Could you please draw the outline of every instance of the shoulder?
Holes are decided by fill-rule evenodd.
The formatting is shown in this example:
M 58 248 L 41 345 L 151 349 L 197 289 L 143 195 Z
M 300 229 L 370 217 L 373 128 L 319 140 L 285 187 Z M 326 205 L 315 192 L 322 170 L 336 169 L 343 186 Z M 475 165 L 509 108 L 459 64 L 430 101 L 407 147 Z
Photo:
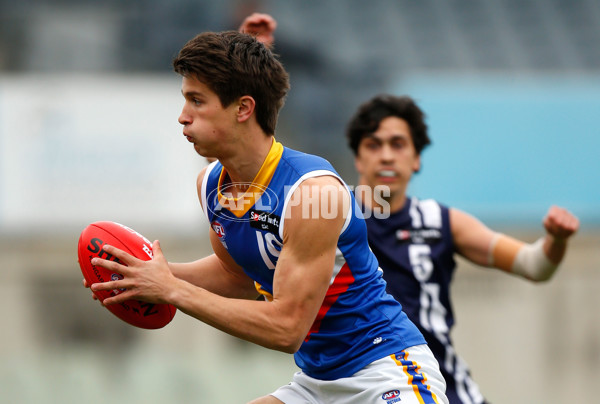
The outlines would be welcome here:
M 434 199 L 423 199 L 421 200 L 414 197 L 410 198 L 408 199 L 403 209 L 404 215 L 410 216 L 415 226 L 418 227 L 442 228 L 448 226 L 449 219 L 449 208 L 445 205 Z
M 338 205 L 350 199 L 350 192 L 343 181 L 337 176 L 332 173 L 321 173 L 323 174 L 308 177 L 299 181 L 297 187 L 293 191 L 294 195 L 292 196 L 297 201 L 302 201 L 303 204 L 310 203 L 316 206 L 327 205 L 331 206 Z
M 217 173 L 220 171 L 215 169 L 219 161 L 216 161 L 211 163 L 200 171 L 196 179 L 196 185 L 198 197 L 200 200 L 201 206 L 204 208 L 206 204 L 206 188 L 208 180 L 212 173 Z
M 197 176 L 196 183 L 198 189 L 201 189 L 202 184 L 205 176 L 206 175 L 207 167 L 204 167 Z
M 336 189 L 345 189 L 345 185 L 340 178 L 332 174 L 323 173 L 322 175 L 307 178 L 301 182 L 301 185 L 304 185 L 320 187 L 327 187 L 332 186 Z
M 214 161 L 202 169 L 199 173 L 196 181 L 198 189 L 201 187 L 205 179 L 207 179 L 210 174 L 214 172 L 219 172 L 219 170 L 215 170 L 215 167 L 221 164 L 217 161 Z
M 282 157 L 279 162 L 274 182 L 277 184 L 284 184 L 286 188 L 284 192 L 286 196 L 286 203 L 293 195 L 298 196 L 300 191 L 308 192 L 308 187 L 318 186 L 319 187 L 331 185 L 337 186 L 341 184 L 345 186 L 345 184 L 341 177 L 327 160 L 318 156 L 304 153 L 291 149 L 285 148 Z
M 445 210 L 449 210 L 449 207 L 446 205 L 437 200 L 430 198 L 424 199 L 420 199 L 415 197 L 411 197 L 413 198 L 410 198 L 413 204 L 417 204 L 421 209 L 428 209 Z
M 280 235 L 284 241 L 289 239 L 289 232 L 297 233 L 300 228 L 302 233 L 310 230 L 316 234 L 327 234 L 330 230 L 336 231 L 340 230 L 350 216 L 351 211 L 350 206 L 352 200 L 349 191 L 345 185 L 338 177 L 326 174 L 302 180 L 292 192 L 289 201 L 285 206 L 280 228 Z M 335 236 L 339 236 L 339 231 Z
M 316 170 L 328 170 L 333 172 L 337 175 L 332 165 L 325 159 L 319 156 L 298 151 L 290 148 L 284 147 L 282 158 L 282 161 L 291 168 L 300 173 Z

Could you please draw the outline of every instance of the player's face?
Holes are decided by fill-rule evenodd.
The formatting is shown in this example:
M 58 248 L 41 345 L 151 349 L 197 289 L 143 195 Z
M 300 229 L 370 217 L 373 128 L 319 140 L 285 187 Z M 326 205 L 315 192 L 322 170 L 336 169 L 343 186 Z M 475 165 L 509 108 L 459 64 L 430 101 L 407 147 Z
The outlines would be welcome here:
M 373 187 L 380 185 L 388 185 L 393 198 L 399 192 L 403 195 L 413 173 L 420 169 L 420 160 L 413 143 L 409 126 L 404 120 L 397 117 L 387 117 L 381 121 L 377 130 L 370 136 L 363 138 L 359 144 L 358 153 L 355 159 L 355 166 L 361 178 L 361 183 Z
M 231 143 L 231 136 L 236 120 L 236 107 L 234 103 L 227 107 L 223 107 L 217 95 L 203 83 L 194 77 L 182 77 L 182 93 L 185 99 L 184 106 L 178 120 L 183 126 L 183 133 L 189 142 L 193 143 L 195 149 L 201 156 L 214 156 L 219 155 L 221 149 Z

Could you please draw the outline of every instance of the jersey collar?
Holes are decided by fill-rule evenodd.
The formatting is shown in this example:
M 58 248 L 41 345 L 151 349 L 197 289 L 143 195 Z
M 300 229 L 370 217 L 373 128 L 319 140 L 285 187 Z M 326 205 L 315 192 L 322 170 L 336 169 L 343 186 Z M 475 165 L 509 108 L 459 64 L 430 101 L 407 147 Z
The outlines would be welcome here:
M 273 139 L 271 147 L 259 171 L 253 180 L 250 186 L 246 192 L 236 198 L 228 197 L 221 193 L 225 181 L 227 177 L 227 173 L 224 167 L 222 168 L 218 184 L 218 199 L 220 204 L 223 208 L 227 209 L 237 217 L 240 218 L 245 215 L 248 211 L 257 201 L 262 195 L 270 182 L 274 174 L 283 153 L 284 148 L 282 144 Z

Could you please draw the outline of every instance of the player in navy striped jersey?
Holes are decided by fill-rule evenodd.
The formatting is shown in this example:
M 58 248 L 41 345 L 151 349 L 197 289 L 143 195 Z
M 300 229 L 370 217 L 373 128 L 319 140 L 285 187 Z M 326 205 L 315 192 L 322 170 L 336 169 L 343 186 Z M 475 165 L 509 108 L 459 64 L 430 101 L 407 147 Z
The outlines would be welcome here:
M 216 158 L 198 175 L 197 190 L 201 206 L 210 224 L 210 241 L 215 254 L 190 263 L 168 263 L 157 241 L 153 243 L 153 260 L 143 261 L 105 244 L 105 251 L 118 258 L 121 263 L 94 258 L 92 263 L 123 275 L 124 279 L 91 285 L 93 291 L 124 288 L 124 292 L 103 301 L 105 305 L 116 304 L 132 298 L 155 303 L 171 303 L 181 311 L 225 332 L 262 346 L 292 354 L 301 371 L 295 374 L 291 383 L 251 403 L 342 403 L 346 404 L 447 403 L 444 380 L 434 357 L 418 329 L 407 317 L 397 300 L 388 294 L 374 255 L 369 249 L 365 222 L 353 195 L 330 164 L 323 159 L 286 148 L 274 139 L 278 114 L 289 87 L 288 76 L 280 62 L 266 47 L 250 35 L 230 31 L 218 33 L 203 33 L 188 41 L 173 62 L 174 70 L 182 76 L 183 109 L 179 117 L 184 136 L 201 156 Z
M 563 208 L 552 206 L 543 220 L 546 234 L 536 242 L 528 244 L 490 229 L 473 216 L 454 208 L 449 208 L 433 200 L 420 200 L 406 194 L 410 179 L 421 167 L 420 153 L 430 142 L 423 112 L 410 97 L 379 95 L 363 104 L 350 121 L 347 130 L 347 139 L 355 157 L 355 166 L 359 176 L 359 184 L 370 190 L 382 186 L 389 189 L 389 194 L 384 198 L 373 192 L 357 193 L 357 199 L 364 195 L 361 201 L 368 213 L 367 224 L 370 244 L 384 272 L 384 277 L 388 284 L 387 290 L 400 301 L 409 318 L 420 328 L 439 363 L 447 383 L 447 397 L 451 403 L 461 404 L 485 402 L 465 363 L 456 355 L 450 336 L 454 320 L 449 290 L 455 266 L 454 255 L 458 254 L 478 265 L 496 268 L 535 282 L 545 281 L 551 278 L 566 252 L 568 239 L 578 230 L 579 222 L 575 216 Z

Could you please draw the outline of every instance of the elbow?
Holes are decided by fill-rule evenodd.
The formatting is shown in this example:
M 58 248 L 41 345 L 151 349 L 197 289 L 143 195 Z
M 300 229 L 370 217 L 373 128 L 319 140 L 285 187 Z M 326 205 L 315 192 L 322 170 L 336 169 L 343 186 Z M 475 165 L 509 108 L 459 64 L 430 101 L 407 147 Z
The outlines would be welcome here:
M 304 342 L 305 336 L 301 336 L 297 332 L 291 331 L 282 336 L 278 341 L 276 349 L 282 352 L 289 354 L 295 354 L 300 348 Z
M 307 335 L 300 335 L 292 341 L 291 342 L 288 346 L 288 350 L 287 353 L 294 354 L 300 349 L 305 340 L 306 336 Z
M 277 333 L 278 337 L 274 339 L 274 346 L 273 348 L 282 352 L 290 354 L 295 354 L 301 347 L 306 337 L 307 332 L 296 322 L 289 321 L 281 322 Z
M 281 348 L 279 350 L 284 353 L 291 354 L 293 355 L 294 354 L 300 349 L 301 344 L 287 344 L 283 346 L 281 346 Z
M 314 324 L 317 313 L 313 313 L 304 306 L 300 305 L 281 304 L 275 299 L 271 304 L 275 310 L 270 313 L 266 327 L 271 330 L 272 343 L 275 349 L 288 354 L 294 354 L 300 350 L 310 332 L 311 328 Z
M 295 354 L 300 348 L 303 342 L 280 340 L 266 347 L 275 350 L 288 354 Z

